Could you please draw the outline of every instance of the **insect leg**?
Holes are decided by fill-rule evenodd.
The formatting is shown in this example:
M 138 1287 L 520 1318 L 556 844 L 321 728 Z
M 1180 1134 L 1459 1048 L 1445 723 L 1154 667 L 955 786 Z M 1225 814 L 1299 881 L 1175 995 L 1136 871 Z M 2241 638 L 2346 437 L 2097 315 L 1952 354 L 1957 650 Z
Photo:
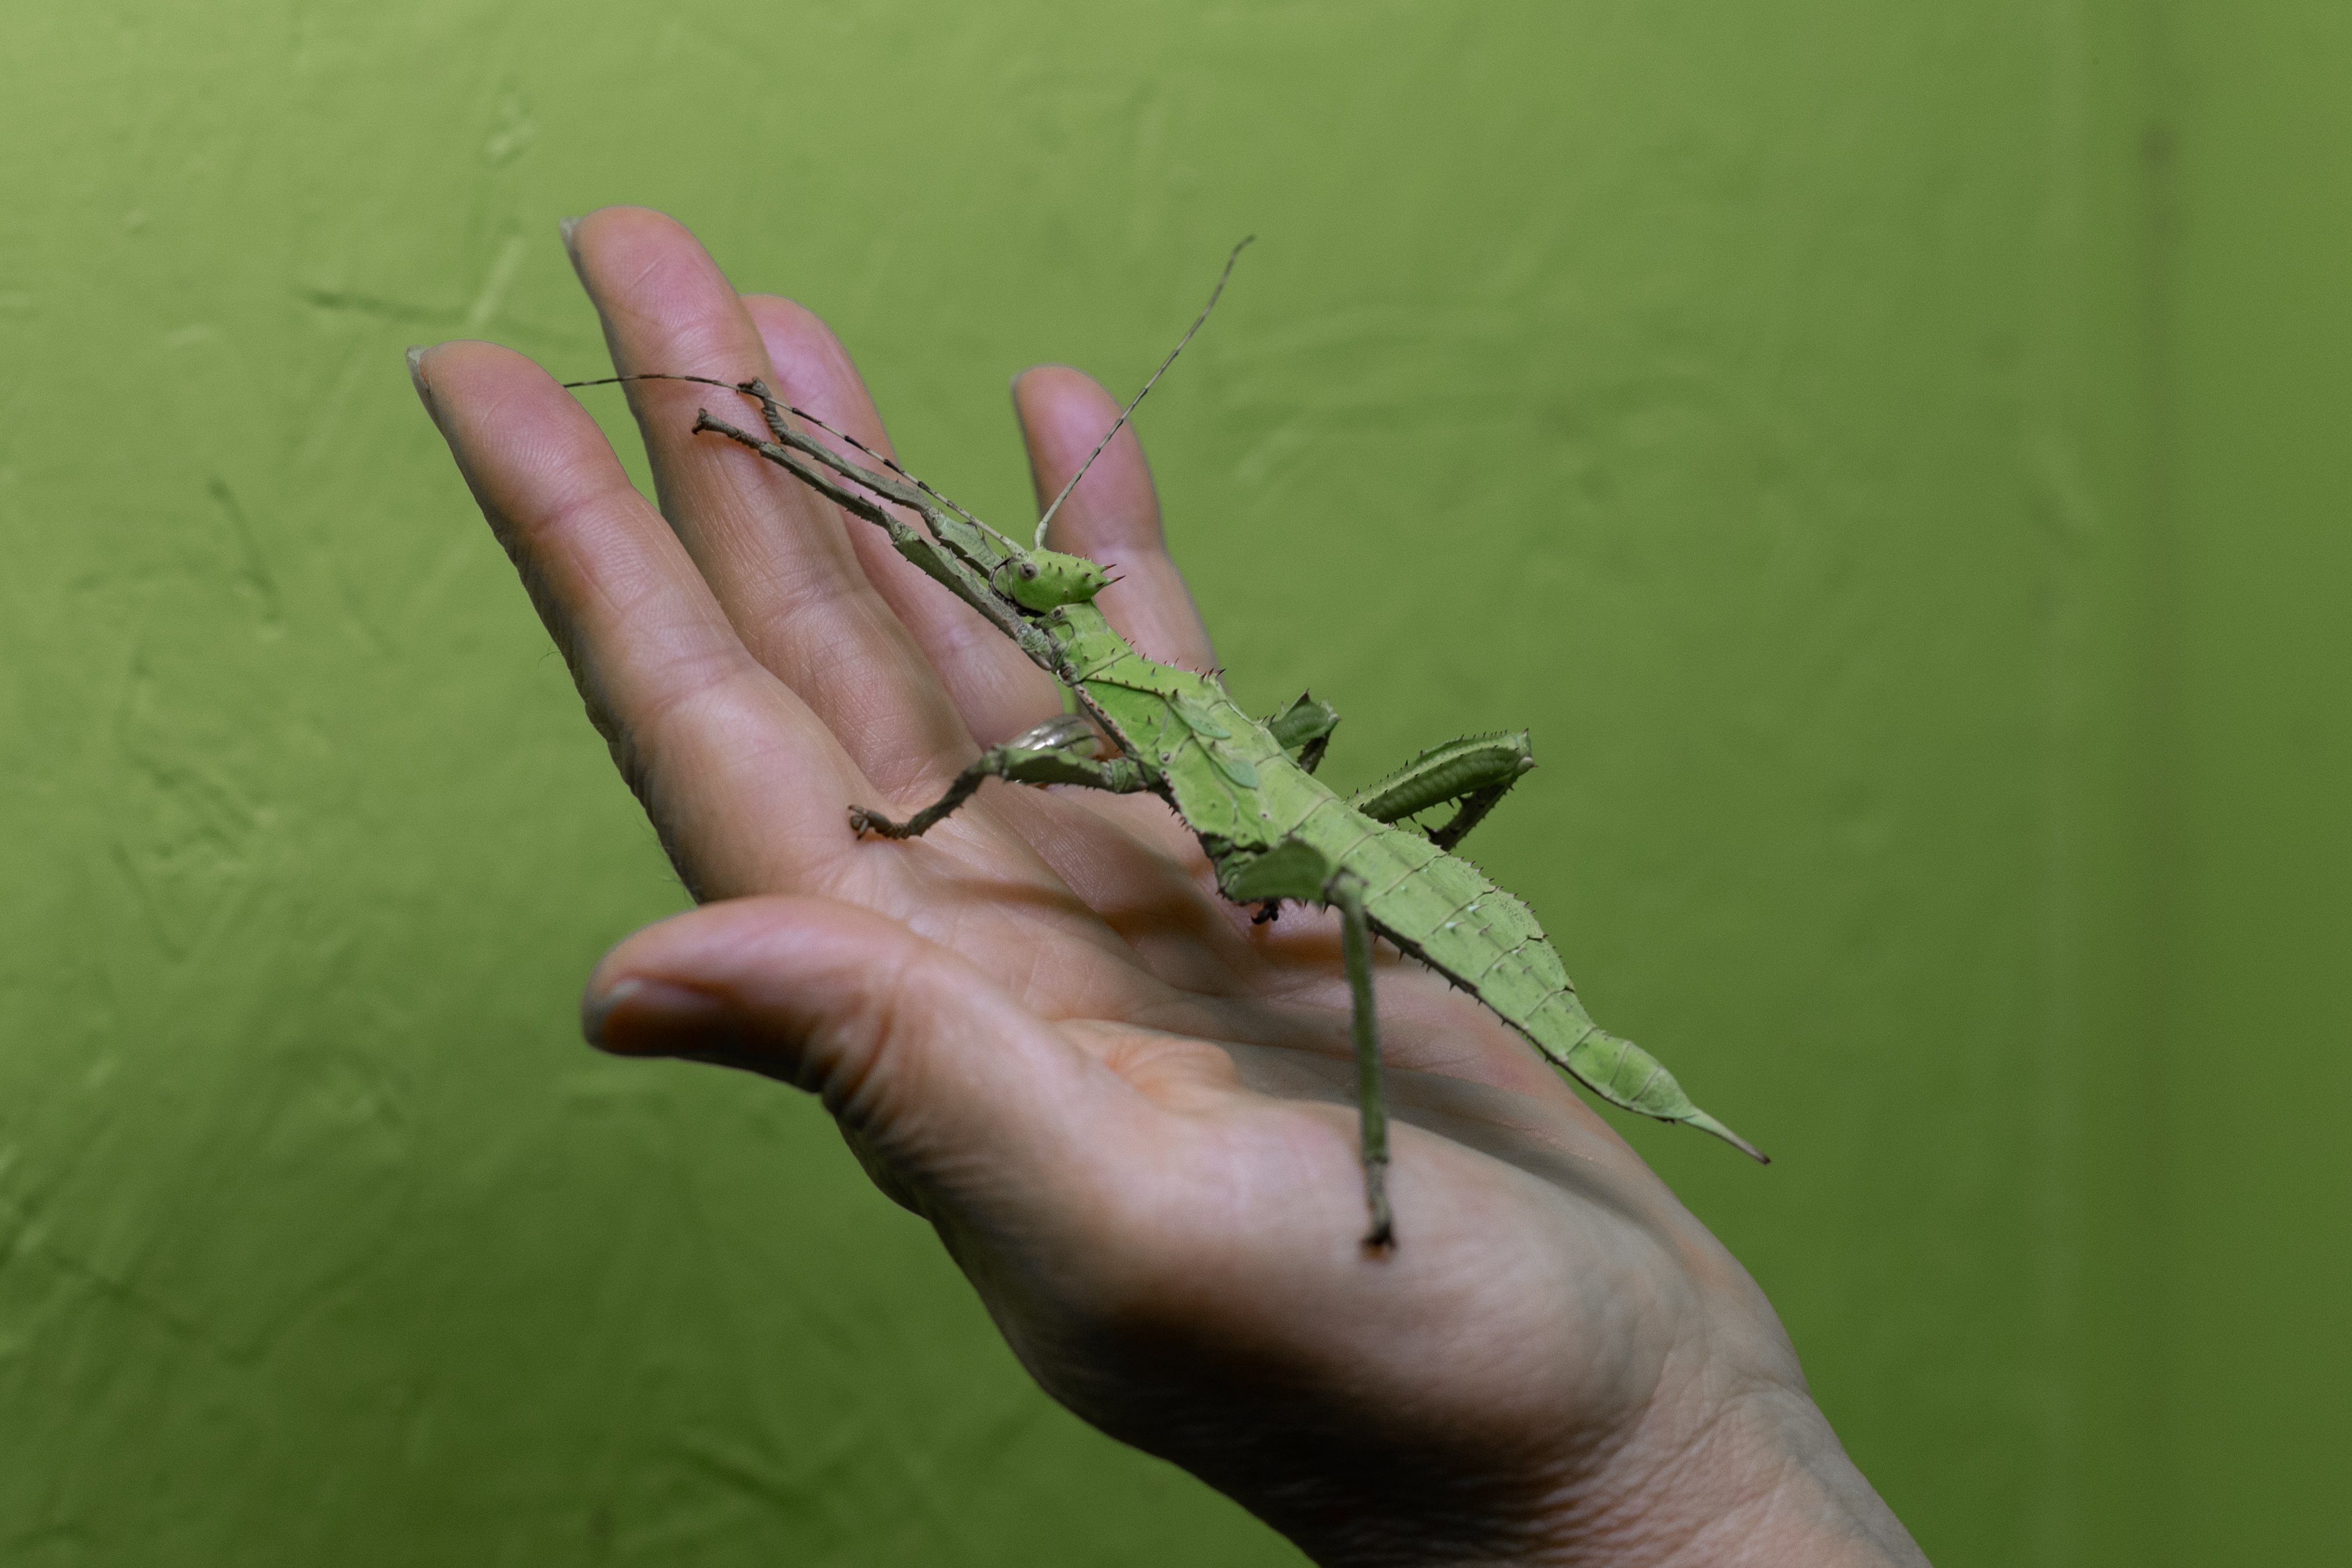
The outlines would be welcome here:
M 1454 803 L 1458 808 L 1448 821 L 1428 834 L 1439 849 L 1450 851 L 1498 802 L 1521 775 L 1535 765 L 1525 731 L 1473 735 L 1429 749 L 1387 778 L 1358 793 L 1348 804 L 1377 821 L 1391 824 L 1441 805 Z
M 855 515 L 884 529 L 898 553 L 956 595 L 1013 639 L 1033 660 L 1050 671 L 1057 668 L 1054 645 L 990 586 L 985 575 L 973 567 L 970 551 L 954 549 L 949 537 L 960 524 L 935 512 L 925 519 L 943 532 L 938 537 L 919 531 L 874 499 L 824 471 L 795 448 L 758 437 L 701 410 L 692 429 L 722 435 L 786 469 L 798 480 Z
M 1371 969 L 1371 933 L 1363 901 L 1364 884 L 1360 877 L 1344 871 L 1330 883 L 1328 896 L 1341 913 L 1342 950 L 1351 994 L 1351 1031 L 1356 1052 L 1361 1152 L 1370 1225 L 1363 1243 L 1368 1249 L 1384 1250 L 1395 1246 L 1391 1215 L 1385 1188 L 1388 1152 L 1387 1125 Z
M 1150 787 L 1150 781 L 1139 763 L 1128 757 L 1097 760 L 1088 754 L 1095 735 L 1086 718 L 1068 714 L 1045 722 L 1004 743 L 989 749 L 959 773 L 940 798 L 904 822 L 897 822 L 867 807 L 852 807 L 849 816 L 854 833 L 898 839 L 918 837 L 959 808 L 989 776 L 1031 784 L 1070 784 L 1120 793 L 1133 793 Z
M 876 494 L 927 514 L 930 510 L 925 497 L 969 521 L 979 522 L 968 511 L 890 458 L 808 411 L 777 399 L 762 381 L 729 382 L 705 376 L 663 373 L 639 373 L 561 384 L 567 388 L 591 387 L 642 381 L 669 381 L 696 384 L 736 393 L 759 403 L 765 424 L 777 443 L 803 452 Z M 788 413 L 834 437 L 889 471 L 894 480 L 860 465 L 788 426 L 782 416 Z M 713 422 L 709 427 L 740 437 L 740 434 Z

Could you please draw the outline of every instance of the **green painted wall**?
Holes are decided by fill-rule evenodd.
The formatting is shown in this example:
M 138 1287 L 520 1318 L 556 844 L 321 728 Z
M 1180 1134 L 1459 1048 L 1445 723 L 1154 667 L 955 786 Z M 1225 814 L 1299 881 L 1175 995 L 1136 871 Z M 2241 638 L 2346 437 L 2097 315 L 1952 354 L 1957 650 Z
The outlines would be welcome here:
M 404 382 L 402 345 L 478 332 L 589 374 L 601 349 L 552 237 L 556 218 L 614 199 L 658 204 L 695 225 L 742 284 L 794 292 L 842 330 L 920 470 L 998 515 L 1024 504 L 1003 380 L 1045 357 L 1131 385 L 1166 349 L 1234 237 L 1260 234 L 1233 294 L 1145 419 L 1178 542 L 1242 691 L 1270 705 L 1310 680 L 1349 715 L 1333 766 L 1355 781 L 1444 732 L 1527 722 L 1547 765 L 1483 833 L 1483 855 L 1545 913 L 1594 1003 L 1780 1156 L 1769 1173 L 1646 1125 L 1633 1133 L 1774 1294 L 1847 1445 L 1938 1562 L 2067 1564 L 2312 1560 L 2351 1404 L 2328 1305 L 2345 1296 L 2344 1054 L 2323 978 L 2347 929 L 2341 424 L 2349 29 L 2326 5 L 1674 0 L 761 5 L 732 12 L 543 0 L 223 4 L 17 8 L 0 52 L 0 1561 L 36 1565 L 1295 1562 L 1237 1509 L 1084 1428 L 1031 1390 L 923 1229 L 872 1194 L 813 1108 L 769 1083 L 592 1058 L 572 1037 L 575 987 L 604 944 L 681 899 Z M 1474 660 L 1420 630 L 1469 616 L 1497 628 Z M 1246 564 L 1269 539 L 1301 565 L 1274 581 Z
M 2165 1354 L 2161 1362 L 2168 1527 L 2182 1563 L 2322 1563 L 2345 1553 L 2337 1497 L 2352 1437 L 2352 1364 L 2342 1304 L 2352 1293 L 2352 1142 L 2343 1131 L 2352 1077 L 2340 987 L 2352 922 L 2352 11 L 2324 0 L 2273 0 L 2255 7 L 2184 7 L 2172 18 L 2168 218 L 2163 234 L 2165 552 L 2162 662 L 2168 713 L 2165 966 L 2170 1074 L 2166 1121 Z M 2225 1096 L 2202 1090 L 2218 1076 L 2240 1089 Z

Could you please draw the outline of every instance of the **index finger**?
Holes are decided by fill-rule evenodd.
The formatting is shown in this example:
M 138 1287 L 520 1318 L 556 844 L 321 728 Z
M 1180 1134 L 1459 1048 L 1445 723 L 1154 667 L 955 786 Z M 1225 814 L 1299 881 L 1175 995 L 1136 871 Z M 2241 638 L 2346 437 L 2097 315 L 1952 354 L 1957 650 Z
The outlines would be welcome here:
M 418 390 L 489 524 L 514 561 L 551 636 L 565 655 L 593 717 L 689 887 L 700 899 L 803 887 L 851 841 L 841 826 L 848 802 L 871 789 L 817 715 L 753 658 L 679 541 L 633 486 L 590 416 L 544 372 L 523 356 L 493 344 L 461 341 L 411 353 Z

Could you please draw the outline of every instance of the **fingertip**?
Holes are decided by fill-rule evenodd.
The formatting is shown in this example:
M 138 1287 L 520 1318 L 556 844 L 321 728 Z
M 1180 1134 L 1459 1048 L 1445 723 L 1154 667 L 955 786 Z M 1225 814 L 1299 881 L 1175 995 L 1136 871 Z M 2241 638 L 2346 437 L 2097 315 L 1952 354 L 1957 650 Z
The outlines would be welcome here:
M 578 277 L 606 325 L 618 369 L 638 368 L 632 353 L 667 370 L 709 374 L 730 382 L 766 374 L 765 366 L 743 366 L 743 319 L 735 290 L 714 258 L 688 226 L 667 214 L 650 207 L 616 205 L 598 208 L 577 221 L 568 235 Z
M 877 912 L 814 897 L 773 895 L 719 900 L 671 917 L 624 938 L 599 963 L 583 996 L 582 1029 L 590 1043 L 614 1055 L 695 1057 L 756 1070 L 830 1096 L 860 1098 L 866 1113 L 887 1119 L 899 1097 L 943 1095 L 973 1127 L 1025 1117 L 1018 1103 L 1084 1076 L 1085 1058 L 957 955 Z M 975 1032 L 994 1038 L 995 1049 L 976 1058 L 960 1047 Z
M 426 407 L 461 474 L 499 537 L 515 549 L 516 530 L 564 513 L 598 492 L 619 495 L 629 480 L 587 407 L 530 358 L 503 345 L 460 338 L 425 348 L 415 362 Z
M 555 390 L 560 385 L 544 369 L 528 356 L 503 345 L 480 340 L 460 338 L 408 349 L 406 356 L 413 383 L 438 422 L 462 405 L 469 405 L 495 390 L 506 393 L 524 384 Z
M 724 998 L 711 992 L 666 980 L 630 975 L 599 990 L 592 986 L 583 998 L 582 1030 L 587 1044 L 609 1054 L 632 1057 L 707 1056 L 725 1053 L 739 1042 L 735 1010 Z
M 614 222 L 635 226 L 649 226 L 686 233 L 685 226 L 660 209 L 628 204 L 608 204 L 579 216 L 558 220 L 559 234 L 567 249 L 578 256 L 583 238 Z
M 1090 380 L 1073 367 L 1060 362 L 1045 361 L 1032 363 L 1014 373 L 1008 382 L 1008 392 L 1018 408 L 1023 399 L 1023 386 L 1033 376 L 1055 373 L 1062 373 Z
M 667 222 L 667 217 L 652 209 L 629 206 L 624 204 L 613 204 L 597 207 L 581 215 L 560 218 L 557 224 L 560 239 L 576 273 L 585 281 L 586 274 L 583 243 L 583 229 L 596 226 L 608 215 L 626 213 L 646 213 Z
M 1013 377 L 1009 386 L 1017 409 L 1024 422 L 1055 426 L 1051 434 L 1066 435 L 1077 443 L 1079 456 L 1118 418 L 1119 405 L 1091 375 L 1071 365 L 1055 362 L 1044 362 L 1025 367 Z M 1065 433 L 1060 426 L 1073 426 Z
M 813 310 L 790 296 L 768 291 L 748 291 L 740 296 L 747 309 L 755 319 L 787 327 L 822 326 L 821 320 Z

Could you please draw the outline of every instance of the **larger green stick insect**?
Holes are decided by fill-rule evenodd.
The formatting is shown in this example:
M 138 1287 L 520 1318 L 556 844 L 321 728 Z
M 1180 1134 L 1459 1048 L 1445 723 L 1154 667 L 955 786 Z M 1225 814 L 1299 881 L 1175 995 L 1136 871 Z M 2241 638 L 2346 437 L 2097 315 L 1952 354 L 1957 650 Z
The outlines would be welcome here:
M 566 384 L 579 387 L 635 379 L 686 380 L 737 393 L 759 405 L 766 438 L 699 411 L 694 427 L 741 444 L 887 535 L 898 552 L 991 622 L 1072 694 L 1077 710 L 982 752 L 935 802 L 900 822 L 866 806 L 850 811 L 851 830 L 891 840 L 918 837 L 950 815 L 991 777 L 1035 785 L 1064 784 L 1160 796 L 1201 841 L 1224 896 L 1270 920 L 1285 900 L 1336 909 L 1350 994 L 1370 1248 L 1394 1245 L 1386 1185 L 1388 1136 L 1372 980 L 1372 937 L 1381 936 L 1475 996 L 1560 1070 L 1614 1106 L 1711 1132 L 1761 1162 L 1766 1156 L 1696 1105 L 1649 1052 L 1595 1026 L 1529 909 L 1452 851 L 1533 763 L 1525 731 L 1472 735 L 1429 749 L 1381 781 L 1344 798 L 1314 776 L 1339 716 L 1310 695 L 1262 720 L 1239 709 L 1217 677 L 1157 663 L 1131 648 L 1092 602 L 1110 580 L 1098 563 L 1043 546 L 1052 515 L 1213 310 L 1242 247 L 1237 245 L 1202 312 L 1040 519 L 1033 545 L 1022 545 L 845 433 L 776 398 L 763 384 L 654 374 Z M 788 416 L 847 445 L 872 467 L 795 427 Z M 1443 825 L 1423 831 L 1411 819 L 1452 805 Z

